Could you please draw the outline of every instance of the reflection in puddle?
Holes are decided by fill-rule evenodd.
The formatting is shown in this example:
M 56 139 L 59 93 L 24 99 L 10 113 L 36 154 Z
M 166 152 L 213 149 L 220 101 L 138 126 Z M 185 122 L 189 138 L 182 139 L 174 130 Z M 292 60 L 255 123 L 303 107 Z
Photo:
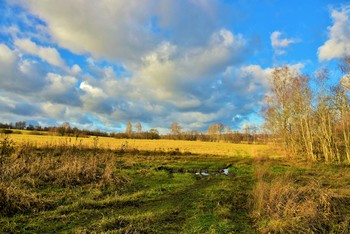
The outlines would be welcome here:
M 196 172 L 195 175 L 209 176 L 210 174 L 208 172 L 204 171 L 200 172 Z M 225 168 L 227 169 L 220 170 L 220 174 L 229 175 L 229 168 Z M 218 175 L 217 173 L 216 175 Z
M 229 169 L 227 168 L 222 171 L 224 171 L 223 174 L 228 175 L 229 173 Z
M 198 175 L 209 176 L 209 173 L 205 172 L 197 172 L 194 174 Z

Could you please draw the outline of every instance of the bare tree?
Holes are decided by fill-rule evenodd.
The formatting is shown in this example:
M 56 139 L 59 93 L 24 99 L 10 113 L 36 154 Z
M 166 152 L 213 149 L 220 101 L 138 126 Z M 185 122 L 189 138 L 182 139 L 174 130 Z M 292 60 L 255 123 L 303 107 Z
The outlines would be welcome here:
M 350 58 L 346 58 L 341 65 L 343 75 L 339 80 L 337 85 L 330 81 L 330 72 L 326 69 L 322 69 L 318 71 L 315 79 L 317 85 L 311 90 L 310 85 L 310 78 L 300 73 L 291 71 L 288 67 L 276 68 L 272 74 L 270 95 L 266 98 L 266 108 L 264 109 L 265 125 L 273 134 L 283 140 L 287 152 L 293 155 L 304 155 L 307 159 L 316 160 L 322 159 L 327 162 L 346 162 L 350 163 L 350 95 L 348 87 L 350 68 Z
M 69 134 L 70 130 L 71 130 L 71 126 L 70 126 L 69 122 L 64 122 L 61 126 L 57 128 L 57 130 L 59 134 L 59 135 L 63 136 L 67 134 Z
M 334 105 L 337 111 L 339 124 L 339 133 L 340 141 L 344 142 L 339 146 L 344 149 L 344 153 L 346 157 L 347 162 L 350 163 L 350 99 L 346 92 L 344 88 L 344 86 L 340 85 L 335 91 Z
M 132 124 L 129 120 L 126 126 L 126 130 L 125 133 L 129 136 L 133 135 L 132 134 Z
M 141 133 L 142 131 L 142 126 L 140 122 L 139 122 L 135 124 L 136 131 L 137 133 Z
M 286 66 L 279 68 L 275 68 L 272 74 L 270 95 L 266 99 L 267 106 L 265 109 L 264 114 L 266 122 L 266 125 L 271 131 L 282 139 L 288 154 L 295 155 L 299 152 L 307 152 L 307 154 L 310 158 L 315 159 L 313 152 L 311 128 L 310 124 L 311 112 L 311 94 L 309 86 L 309 78 Z
M 179 123 L 175 122 L 173 122 L 170 127 L 171 134 L 176 135 L 180 135 L 182 128 Z
M 26 125 L 26 122 L 24 121 L 20 121 L 15 123 L 15 128 L 18 129 L 25 129 Z

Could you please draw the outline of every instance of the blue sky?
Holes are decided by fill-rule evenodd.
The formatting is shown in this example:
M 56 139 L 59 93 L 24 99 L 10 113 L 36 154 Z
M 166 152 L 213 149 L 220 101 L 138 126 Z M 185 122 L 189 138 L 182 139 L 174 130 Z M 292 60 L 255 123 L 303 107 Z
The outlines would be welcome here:
M 185 129 L 204 130 L 211 124 L 219 122 L 238 130 L 245 124 L 261 124 L 260 110 L 269 87 L 268 79 L 274 66 L 288 65 L 300 71 L 313 76 L 318 69 L 327 66 L 335 68 L 341 57 L 350 55 L 350 1 L 309 1 L 255 0 L 238 1 L 218 0 L 146 0 L 86 1 L 0 0 L 0 122 L 10 122 L 23 121 L 44 126 L 61 124 L 66 121 L 79 128 L 96 129 L 107 131 L 124 131 L 126 121 L 141 122 L 144 129 L 156 128 L 165 134 L 172 122 L 178 122 Z M 333 73 L 333 79 L 338 79 L 339 73 Z

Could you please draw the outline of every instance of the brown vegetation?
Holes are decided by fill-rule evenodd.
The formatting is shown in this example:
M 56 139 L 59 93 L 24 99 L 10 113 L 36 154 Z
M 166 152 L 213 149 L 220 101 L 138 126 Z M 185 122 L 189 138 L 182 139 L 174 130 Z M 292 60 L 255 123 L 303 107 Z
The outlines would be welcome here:
M 343 79 L 348 78 L 349 69 L 345 71 L 346 73 L 337 85 L 331 85 L 329 81 L 329 76 L 327 70 L 320 71 L 316 78 L 316 89 L 311 89 L 311 78 L 287 67 L 276 68 L 272 74 L 271 83 L 271 94 L 266 98 L 267 104 L 265 110 L 266 127 L 277 137 L 284 146 L 289 155 L 295 156 L 300 155 L 312 161 L 320 160 L 328 162 L 343 162 L 350 163 L 350 104 L 349 89 L 342 84 Z M 349 65 L 350 60 L 346 60 L 347 67 Z
M 251 204 L 252 210 L 251 215 L 255 222 L 257 230 L 261 233 L 349 233 L 350 229 L 350 214 L 349 210 L 344 211 L 343 207 L 349 206 L 350 194 L 340 192 L 334 187 L 339 186 L 345 188 L 349 186 L 349 182 L 345 182 L 339 177 L 341 172 L 349 172 L 349 168 L 344 168 L 344 171 L 328 172 L 328 166 L 320 165 L 310 165 L 305 167 L 305 163 L 297 163 L 290 161 L 284 162 L 285 167 L 275 167 L 277 163 L 270 159 L 266 158 L 256 160 L 255 173 L 256 183 L 252 193 Z M 346 200 L 346 204 L 340 204 Z M 329 183 L 333 184 L 331 187 Z

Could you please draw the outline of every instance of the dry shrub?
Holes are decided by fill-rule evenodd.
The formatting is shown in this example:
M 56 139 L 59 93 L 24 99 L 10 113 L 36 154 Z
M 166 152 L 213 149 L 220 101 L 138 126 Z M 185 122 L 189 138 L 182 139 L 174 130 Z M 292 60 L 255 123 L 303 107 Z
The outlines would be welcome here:
M 87 148 L 78 149 L 74 147 L 64 146 L 56 146 L 39 149 L 32 145 L 28 144 L 24 144 L 16 148 L 16 152 L 10 156 L 3 168 L 2 175 L 2 181 L 12 181 L 18 178 L 35 178 L 34 183 L 39 183 L 41 184 L 50 183 L 57 186 L 66 187 L 73 187 L 87 184 L 106 185 L 120 185 L 128 182 L 129 178 L 116 170 L 116 157 L 112 152 L 103 150 L 96 152 L 96 150 Z M 31 184 L 30 187 L 37 187 L 37 184 Z
M 276 233 L 325 232 L 330 228 L 328 221 L 332 216 L 331 208 L 330 197 L 326 190 L 322 189 L 317 181 L 309 181 L 303 187 L 295 183 L 290 173 L 274 179 L 270 182 L 264 181 L 262 172 L 259 172 L 259 176 L 257 184 L 253 191 L 252 216 L 256 220 L 258 232 L 267 233 L 271 232 Z
M 10 215 L 23 212 L 31 211 L 31 212 L 40 210 L 45 206 L 44 202 L 35 194 L 32 193 L 27 190 L 22 189 L 11 184 L 0 182 L 0 215 Z
M 264 155 L 261 155 L 254 157 L 253 160 L 255 164 L 262 165 L 271 164 L 271 160 L 272 162 L 271 158 L 267 157 L 269 156 Z M 260 166 L 259 168 L 261 168 Z
M 41 165 L 41 169 L 44 164 L 47 169 L 44 173 L 38 166 L 34 171 L 45 181 L 51 181 L 58 186 L 67 187 L 71 187 L 93 183 L 101 185 L 114 185 L 112 184 L 120 185 L 128 182 L 127 177 L 117 173 L 115 169 L 115 163 L 113 159 L 107 155 L 95 155 L 93 154 L 81 155 L 68 154 L 57 157 L 53 159 L 51 158 Z

